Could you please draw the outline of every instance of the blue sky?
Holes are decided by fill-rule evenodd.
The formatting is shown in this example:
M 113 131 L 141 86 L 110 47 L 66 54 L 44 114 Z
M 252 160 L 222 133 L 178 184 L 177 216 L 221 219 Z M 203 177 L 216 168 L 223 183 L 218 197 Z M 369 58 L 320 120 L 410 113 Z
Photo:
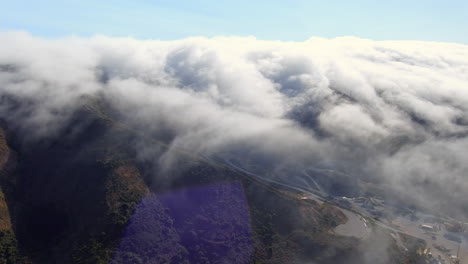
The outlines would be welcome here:
M 71 35 L 88 36 L 96 34 L 125 37 L 130 36 L 142 39 L 155 39 L 168 40 L 194 36 L 205 36 L 210 37 L 219 35 L 254 36 L 260 39 L 301 41 L 313 36 L 330 38 L 342 36 L 353 36 L 378 40 L 420 40 L 454 42 L 468 44 L 468 0 L 408 0 L 380 1 L 360 0 L 354 1 L 316 0 L 302 1 L 298 0 L 282 1 L 245 0 L 229 1 L 200 0 L 196 1 L 154 0 L 130 0 L 126 1 L 84 0 L 79 1 L 61 0 L 12 0 L 6 1 L 0 0 L 0 30 L 26 30 L 37 36 L 56 38 Z

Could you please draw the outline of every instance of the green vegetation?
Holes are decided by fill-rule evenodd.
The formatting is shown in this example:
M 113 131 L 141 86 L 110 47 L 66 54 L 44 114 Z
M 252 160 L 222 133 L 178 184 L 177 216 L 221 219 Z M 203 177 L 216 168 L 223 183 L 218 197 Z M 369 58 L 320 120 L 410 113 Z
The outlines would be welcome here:
M 103 237 L 102 236 L 97 238 L 92 238 L 85 243 L 79 248 L 72 253 L 72 262 L 76 264 L 107 264 L 110 262 L 112 254 L 112 250 L 108 248 Z M 105 233 L 102 235 L 105 236 Z
M 14 234 L 11 230 L 7 230 L 5 231 L 1 231 L 0 234 L 0 264 L 10 264 L 17 263 L 21 258 L 19 255 L 16 238 Z
M 15 235 L 12 230 L 5 230 L 0 232 L 0 264 L 30 264 L 33 262 L 29 258 L 24 256 L 19 250 L 18 243 Z

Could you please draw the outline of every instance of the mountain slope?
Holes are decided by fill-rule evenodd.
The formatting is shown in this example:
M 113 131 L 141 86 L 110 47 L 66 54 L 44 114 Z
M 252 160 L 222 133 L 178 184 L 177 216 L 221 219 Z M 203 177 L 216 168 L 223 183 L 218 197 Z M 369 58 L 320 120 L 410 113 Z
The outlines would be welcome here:
M 300 199 L 301 193 L 247 175 L 228 166 L 182 150 L 176 150 L 177 170 L 167 171 L 156 162 L 139 158 L 138 142 L 143 141 L 157 149 L 151 159 L 159 159 L 169 145 L 162 140 L 151 138 L 116 120 L 118 114 L 98 100 L 87 100 L 85 105 L 74 114 L 72 121 L 56 137 L 30 141 L 12 128 L 15 124 L 5 124 L 0 137 L 0 159 L 3 195 L 0 201 L 0 227 L 3 234 L 0 244 L 3 263 L 134 263 L 301 263 L 308 261 L 323 263 L 348 263 L 349 258 L 362 259 L 359 239 L 334 235 L 333 228 L 348 221 L 340 209 L 330 204 Z M 393 258 L 399 260 L 405 255 L 397 250 Z

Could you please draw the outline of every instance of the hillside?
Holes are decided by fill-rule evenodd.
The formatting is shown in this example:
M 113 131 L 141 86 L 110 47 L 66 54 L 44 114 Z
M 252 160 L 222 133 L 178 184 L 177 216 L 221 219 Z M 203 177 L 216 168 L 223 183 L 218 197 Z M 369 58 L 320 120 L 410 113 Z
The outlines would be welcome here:
M 146 136 L 129 126 L 117 121 L 119 114 L 100 101 L 87 99 L 82 108 L 74 113 L 72 120 L 57 136 L 35 140 L 15 131 L 15 124 L 3 122 L 0 132 L 0 160 L 2 192 L 0 196 L 0 263 L 303 263 L 308 260 L 323 263 L 347 263 L 351 259 L 362 259 L 364 253 L 357 238 L 336 235 L 332 229 L 348 220 L 340 209 L 331 204 L 301 199 L 300 193 L 271 183 L 250 177 L 242 172 L 184 150 L 176 151 L 177 169 L 168 171 L 151 161 L 139 158 L 138 142 L 142 140 L 156 149 L 151 158 L 157 160 L 168 146 L 163 140 Z M 399 261 L 405 255 L 396 248 L 393 258 Z

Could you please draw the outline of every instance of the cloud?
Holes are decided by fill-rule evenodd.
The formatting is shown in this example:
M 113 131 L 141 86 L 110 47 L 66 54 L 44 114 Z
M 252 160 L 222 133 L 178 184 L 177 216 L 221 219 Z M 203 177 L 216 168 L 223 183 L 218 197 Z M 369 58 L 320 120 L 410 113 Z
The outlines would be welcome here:
M 278 42 L 234 37 L 192 38 L 175 41 L 142 41 L 129 38 L 111 38 L 103 36 L 49 40 L 33 37 L 23 32 L 1 32 L 0 37 L 0 118 L 8 120 L 21 130 L 38 137 L 55 135 L 69 121 L 71 114 L 82 105 L 84 96 L 100 96 L 120 113 L 120 120 L 152 136 L 165 138 L 171 147 L 160 160 L 169 168 L 174 165 L 173 149 L 183 149 L 206 155 L 226 155 L 233 159 L 234 153 L 244 153 L 239 159 L 262 159 L 271 161 L 269 169 L 279 171 L 278 167 L 306 166 L 327 162 L 357 178 L 375 181 L 406 194 L 416 202 L 430 206 L 440 206 L 448 201 L 454 201 L 458 211 L 468 210 L 462 204 L 468 202 L 466 168 L 468 132 L 468 46 L 447 43 L 398 41 L 380 42 L 349 37 L 333 39 L 313 38 L 303 42 Z M 288 182 L 290 175 L 279 175 L 281 181 Z M 435 193 L 441 198 L 433 199 Z

